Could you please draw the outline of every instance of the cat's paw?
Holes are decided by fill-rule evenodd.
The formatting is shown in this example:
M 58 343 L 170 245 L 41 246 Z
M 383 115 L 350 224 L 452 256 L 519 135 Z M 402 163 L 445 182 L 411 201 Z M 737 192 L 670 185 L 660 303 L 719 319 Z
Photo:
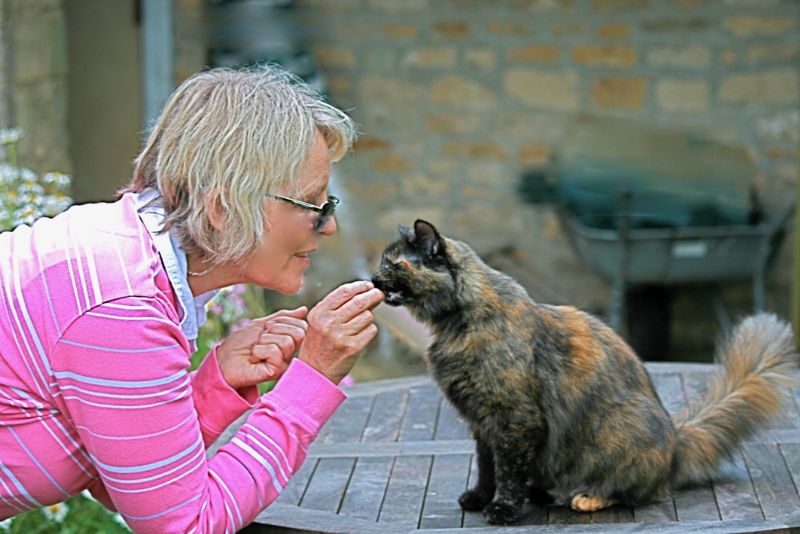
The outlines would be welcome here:
M 520 514 L 520 508 L 510 503 L 501 501 L 495 501 L 488 504 L 482 513 L 490 524 L 499 525 L 506 525 L 515 523 L 519 520 Z
M 458 501 L 462 509 L 468 511 L 479 511 L 484 509 L 489 502 L 491 502 L 492 496 L 480 492 L 474 489 L 470 489 L 461 494 Z
M 533 486 L 529 486 L 528 489 L 528 498 L 532 504 L 536 504 L 545 505 L 550 504 L 554 502 L 554 498 L 547 490 Z
M 616 502 L 612 500 L 607 500 L 600 497 L 584 494 L 576 494 L 571 501 L 571 506 L 573 510 L 581 512 L 592 512 L 614 505 Z

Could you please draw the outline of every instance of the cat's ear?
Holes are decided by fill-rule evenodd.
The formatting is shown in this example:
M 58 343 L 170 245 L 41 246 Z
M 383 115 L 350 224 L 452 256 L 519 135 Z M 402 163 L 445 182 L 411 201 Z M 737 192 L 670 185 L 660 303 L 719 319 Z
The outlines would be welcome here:
M 400 224 L 398 226 L 398 230 L 402 238 L 408 242 L 409 244 L 413 244 L 415 240 L 415 234 L 413 229 L 408 226 Z
M 437 255 L 442 250 L 443 246 L 441 237 L 435 227 L 430 223 L 419 218 L 414 224 L 415 245 L 425 254 L 430 257 Z

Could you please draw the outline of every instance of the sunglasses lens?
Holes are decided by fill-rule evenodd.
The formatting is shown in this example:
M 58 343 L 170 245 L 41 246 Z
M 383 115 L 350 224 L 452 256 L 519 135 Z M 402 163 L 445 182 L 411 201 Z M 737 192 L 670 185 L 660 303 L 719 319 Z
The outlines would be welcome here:
M 333 214 L 335 210 L 338 201 L 329 199 L 322 207 L 314 229 L 318 232 L 322 230 L 326 226 L 329 219 Z

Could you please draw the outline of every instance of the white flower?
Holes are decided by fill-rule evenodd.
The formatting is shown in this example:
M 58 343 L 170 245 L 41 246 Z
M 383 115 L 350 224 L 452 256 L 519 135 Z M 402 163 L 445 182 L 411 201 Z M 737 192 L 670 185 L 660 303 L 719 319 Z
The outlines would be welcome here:
M 44 194 L 45 192 L 44 188 L 38 183 L 34 181 L 25 181 L 18 186 L 17 189 L 18 194 L 28 196 L 26 197 L 34 196 L 38 197 Z
M 0 183 L 10 184 L 14 182 L 17 178 L 18 174 L 18 169 L 14 167 L 7 163 L 0 163 Z
M 11 128 L 9 129 L 0 129 L 0 144 L 8 144 L 17 142 L 21 139 L 23 135 L 23 130 L 16 128 Z
M 28 182 L 33 181 L 37 181 L 37 176 L 35 172 L 28 168 L 18 168 L 20 180 Z
M 50 172 L 45 174 L 42 178 L 43 183 L 48 184 L 53 184 L 60 188 L 64 188 L 70 185 L 71 181 L 70 177 L 65 174 L 57 172 Z
M 61 523 L 66 515 L 69 509 L 68 504 L 61 502 L 63 503 L 58 503 L 48 506 L 44 507 L 42 510 L 46 518 L 57 523 Z
M 15 221 L 19 224 L 26 224 L 30 225 L 37 219 L 42 215 L 34 207 L 30 206 L 25 206 L 15 212 L 14 217 Z

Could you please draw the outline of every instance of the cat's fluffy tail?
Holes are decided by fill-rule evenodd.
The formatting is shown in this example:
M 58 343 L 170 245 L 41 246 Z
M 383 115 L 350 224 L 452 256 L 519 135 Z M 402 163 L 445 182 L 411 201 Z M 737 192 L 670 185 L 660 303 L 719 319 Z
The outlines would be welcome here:
M 683 408 L 672 417 L 678 433 L 673 463 L 672 483 L 674 487 L 707 480 L 715 471 L 721 460 L 730 456 L 743 441 L 765 427 L 780 411 L 785 397 L 794 381 L 796 367 L 793 336 L 790 325 L 771 314 L 762 313 L 745 318 L 718 347 L 717 358 L 722 370 L 711 380 L 706 397 Z

